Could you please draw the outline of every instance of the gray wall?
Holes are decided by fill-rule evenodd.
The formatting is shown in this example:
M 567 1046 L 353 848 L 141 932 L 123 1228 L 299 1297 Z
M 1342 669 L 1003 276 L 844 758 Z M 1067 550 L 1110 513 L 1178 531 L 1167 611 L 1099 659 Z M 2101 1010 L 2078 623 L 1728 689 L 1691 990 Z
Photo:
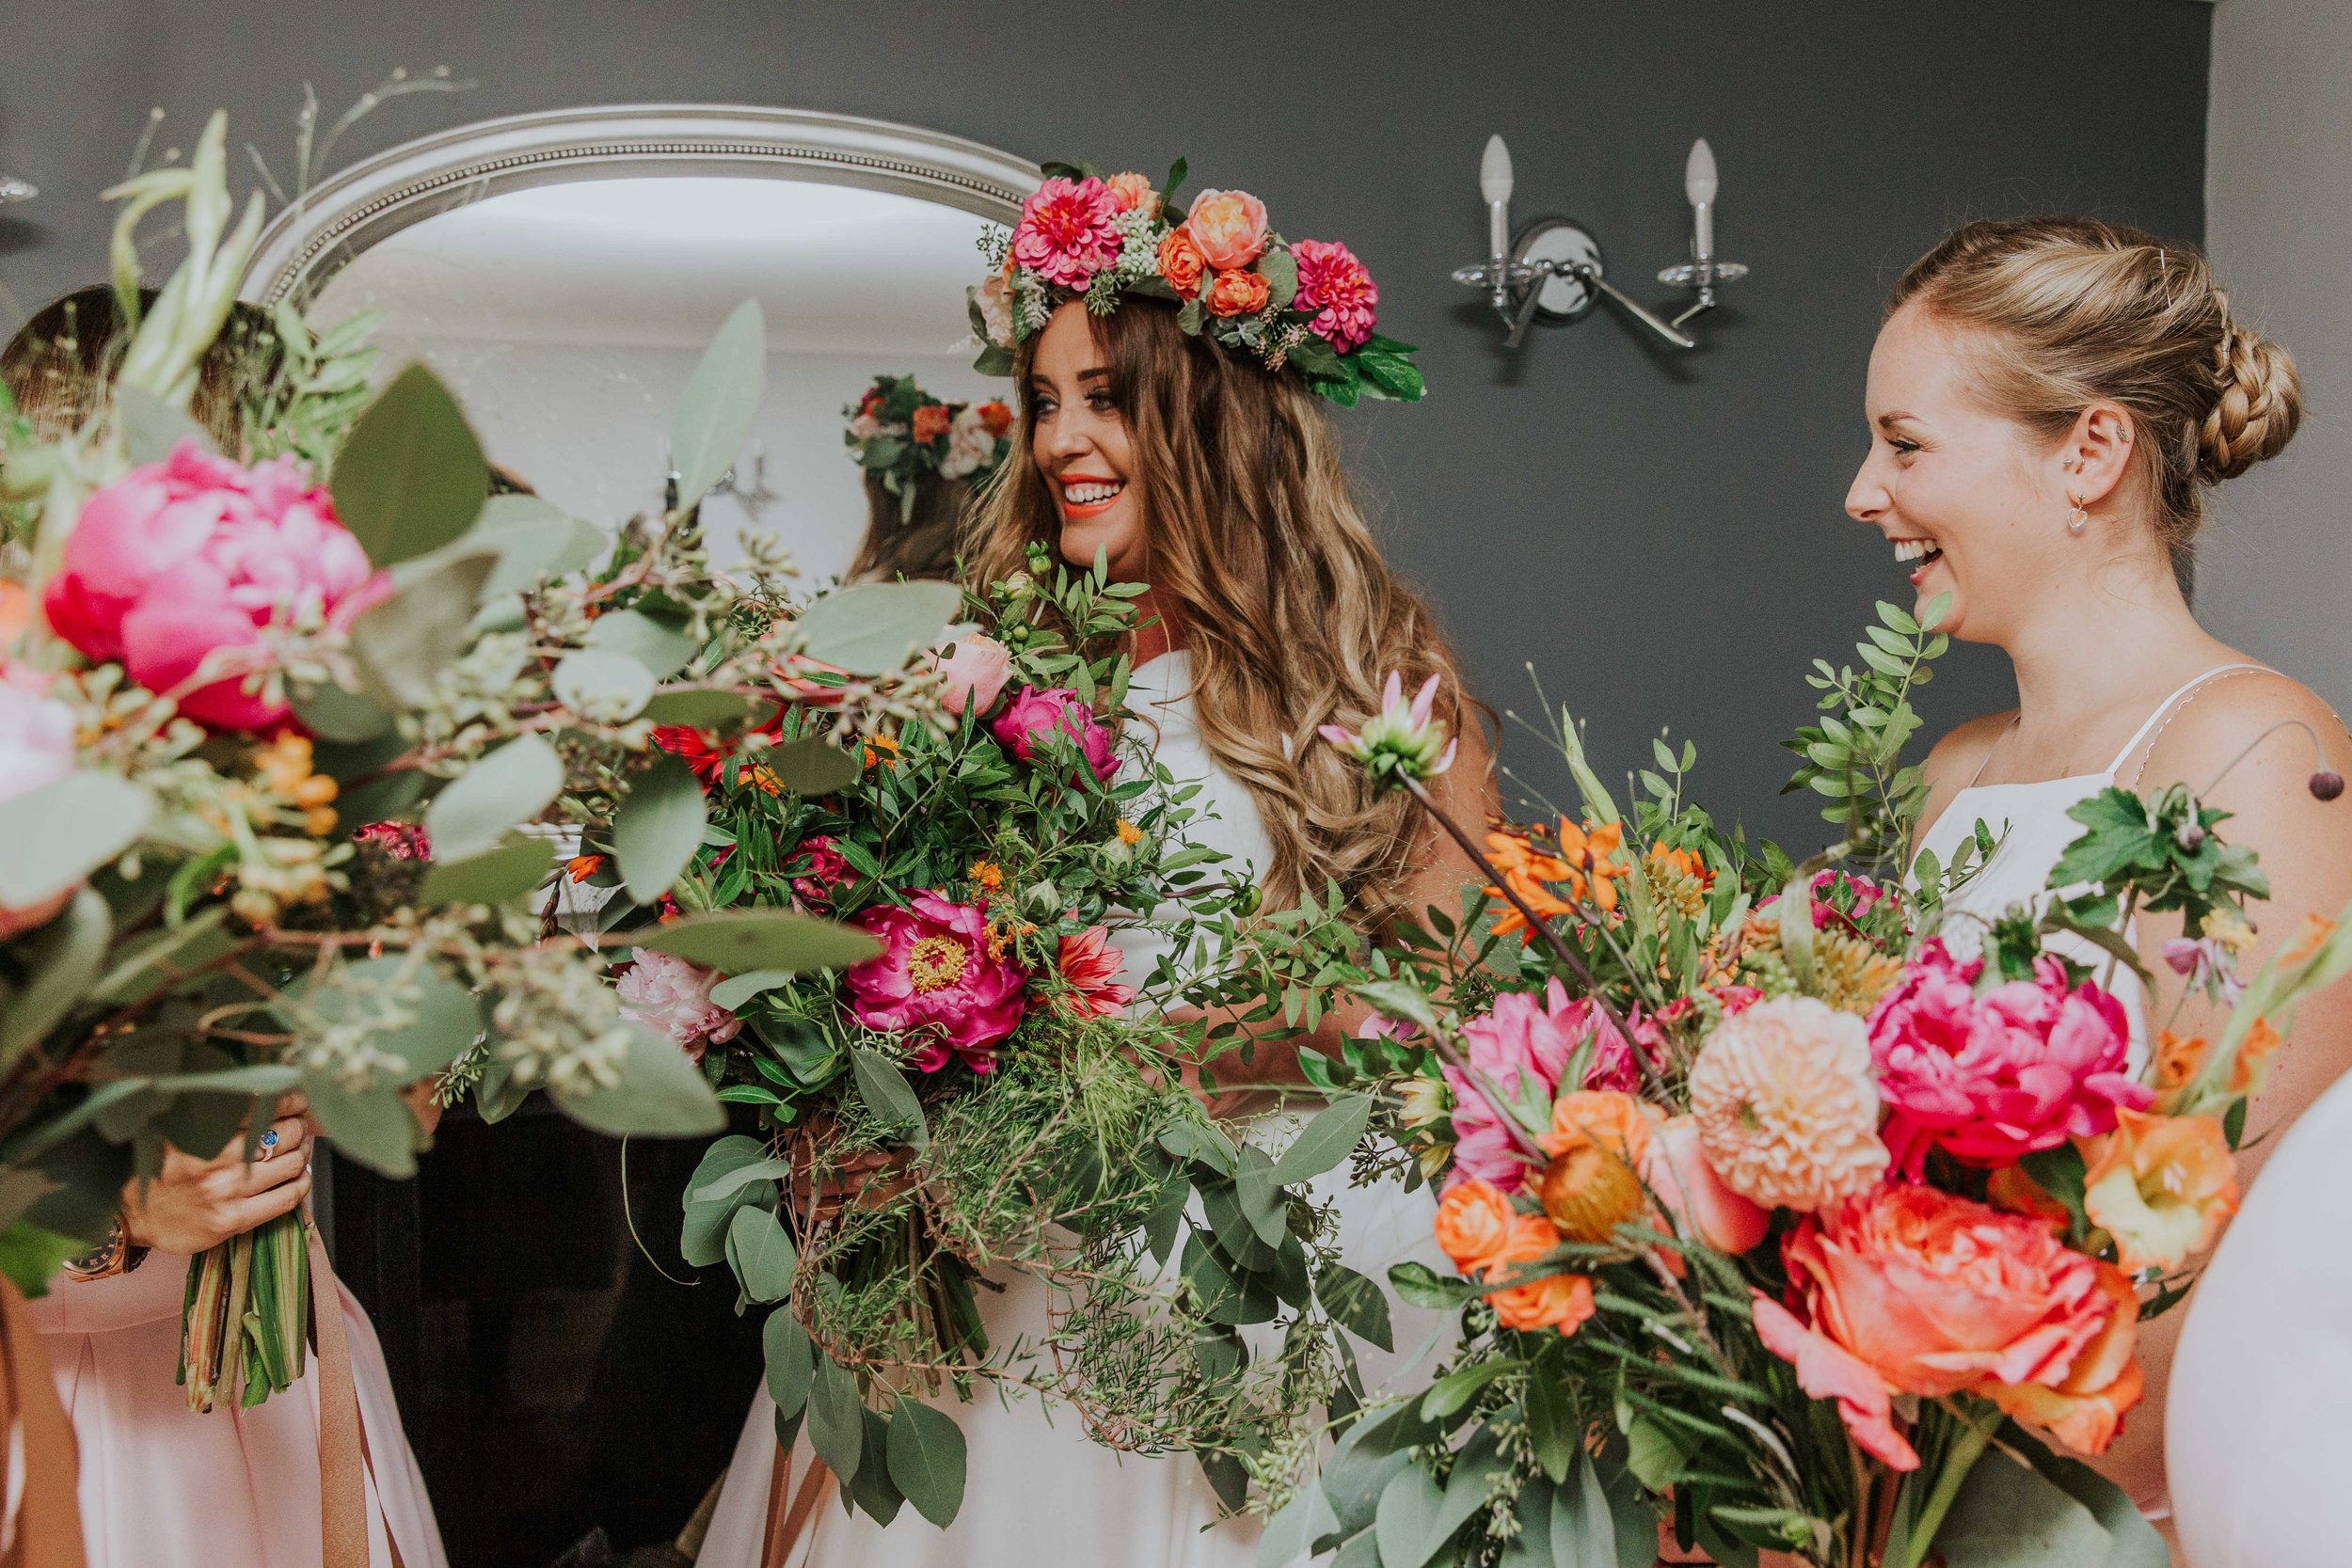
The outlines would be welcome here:
M 11 0 L 0 66 L 0 166 L 40 182 L 43 198 L 0 220 L 0 282 L 33 302 L 101 272 L 104 218 L 90 198 L 115 177 L 151 103 L 183 138 L 215 103 L 281 162 L 305 76 L 332 113 L 393 67 L 447 64 L 482 84 L 467 96 L 395 103 L 358 129 L 346 157 L 468 118 L 594 101 L 706 100 L 787 103 L 924 123 L 1025 153 L 1156 170 L 1184 152 L 1199 181 L 1261 194 L 1287 233 L 1345 239 L 1381 280 L 1383 329 L 1423 345 L 1431 401 L 1340 416 L 1396 561 L 1432 594 L 1490 701 L 1531 711 L 1530 658 L 1550 692 L 1590 716 L 1597 757 L 1614 770 L 1635 765 L 1661 723 L 1700 742 L 1703 793 L 1762 830 L 1814 841 L 1809 807 L 1772 798 L 1788 761 L 1772 744 L 1808 710 L 1805 661 L 1842 649 L 1876 596 L 1909 594 L 1884 551 L 1839 511 L 1865 438 L 1858 404 L 1880 295 L 1900 267 L 1963 217 L 2080 209 L 2201 237 L 2209 8 L 2196 0 L 1962 0 L 1897 6 L 1848 0 L 1502 0 L 1497 4 L 995 4 L 595 0 L 538 5 L 367 0 Z M 1503 355 L 1492 318 L 1447 276 L 1485 245 L 1473 174 L 1492 130 L 1513 142 L 1523 214 L 1569 211 L 1595 227 L 1627 287 L 1682 257 L 1687 221 L 1678 178 L 1690 139 L 1708 135 L 1722 160 L 1721 250 L 1755 268 L 1687 357 L 1656 352 L 1608 312 Z M 2006 699 L 1996 661 L 1962 656 L 1930 694 L 1936 724 Z M 1558 793 L 1559 774 L 1523 736 L 1509 751 L 1527 777 Z
M 2352 247 L 2352 8 L 2336 0 L 2229 0 L 2215 11 L 2208 206 L 2212 260 L 2239 316 L 2291 348 L 2303 379 L 2308 420 L 2280 459 L 2259 467 L 2217 491 L 2208 526 L 2201 609 L 2219 636 L 2302 678 L 2341 712 L 2352 711 L 2352 638 L 2345 637 L 2341 606 L 2352 578 L 2352 527 L 2347 527 L 2345 497 L 2352 489 L 2352 429 L 2343 415 L 2352 393 L 2352 311 L 2345 309 L 2344 259 Z

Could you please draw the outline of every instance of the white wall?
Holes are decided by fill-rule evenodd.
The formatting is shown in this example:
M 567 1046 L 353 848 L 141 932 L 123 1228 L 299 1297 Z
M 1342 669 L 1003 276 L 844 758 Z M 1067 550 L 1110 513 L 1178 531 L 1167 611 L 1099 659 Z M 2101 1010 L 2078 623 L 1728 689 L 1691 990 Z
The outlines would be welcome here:
M 2216 491 L 2199 573 L 2199 610 L 2216 633 L 2306 681 L 2342 712 L 2352 712 L 2352 0 L 2222 0 L 2214 12 L 2208 179 L 2208 251 L 2240 317 L 2293 351 L 2302 374 L 2307 421 L 2284 453 Z

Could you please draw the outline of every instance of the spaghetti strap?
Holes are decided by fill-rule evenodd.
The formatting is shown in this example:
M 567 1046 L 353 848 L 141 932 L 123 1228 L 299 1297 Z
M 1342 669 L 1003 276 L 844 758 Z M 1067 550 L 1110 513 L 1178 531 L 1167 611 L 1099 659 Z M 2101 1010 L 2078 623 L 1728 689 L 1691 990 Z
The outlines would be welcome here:
M 2192 678 L 2161 702 L 2120 751 L 2106 771 L 2110 777 L 2119 777 L 2124 765 L 2144 742 L 2150 742 L 2183 703 L 2206 684 L 2225 674 L 2240 672 L 2274 673 L 2266 665 L 2243 661 L 2212 668 Z

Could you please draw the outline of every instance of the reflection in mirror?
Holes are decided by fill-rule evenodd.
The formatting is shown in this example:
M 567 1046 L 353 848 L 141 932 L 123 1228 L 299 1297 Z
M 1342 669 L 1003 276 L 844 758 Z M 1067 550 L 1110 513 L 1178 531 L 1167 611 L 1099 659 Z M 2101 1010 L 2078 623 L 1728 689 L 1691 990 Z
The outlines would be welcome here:
M 746 297 L 762 302 L 770 354 L 765 402 L 743 462 L 704 509 L 714 560 L 732 562 L 753 531 L 778 539 L 812 587 L 849 571 L 868 528 L 869 486 L 844 437 L 848 413 L 880 374 L 913 375 L 933 398 L 977 404 L 1005 395 L 1007 384 L 974 372 L 964 292 L 983 268 L 976 244 L 989 221 L 971 213 L 900 193 L 789 180 L 692 177 L 594 180 L 513 190 L 438 214 L 373 244 L 330 280 L 311 312 L 322 323 L 377 309 L 384 374 L 421 358 L 449 384 L 474 420 L 491 461 L 572 515 L 610 526 L 660 502 L 667 416 L 716 327 Z

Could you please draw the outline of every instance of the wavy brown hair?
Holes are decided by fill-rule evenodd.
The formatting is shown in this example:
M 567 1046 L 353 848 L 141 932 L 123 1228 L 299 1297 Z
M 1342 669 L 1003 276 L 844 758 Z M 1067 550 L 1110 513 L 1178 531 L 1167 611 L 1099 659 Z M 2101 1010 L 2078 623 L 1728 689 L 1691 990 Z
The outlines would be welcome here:
M 1112 315 L 1089 320 L 1111 372 L 1110 389 L 1129 434 L 1147 543 L 1148 579 L 1164 611 L 1180 623 L 1193 667 L 1192 694 L 1200 733 L 1216 761 L 1248 788 L 1273 844 L 1274 864 L 1258 868 L 1271 907 L 1284 907 L 1335 878 L 1362 919 L 1376 927 L 1395 915 L 1417 836 L 1408 799 L 1373 794 L 1357 764 L 1315 734 L 1327 722 L 1356 728 L 1378 709 L 1385 673 L 1402 669 L 1409 685 L 1438 673 L 1450 717 L 1467 712 L 1454 657 L 1423 600 L 1391 574 L 1350 491 L 1335 441 L 1313 397 L 1295 376 L 1269 372 L 1179 328 L 1173 306 L 1130 297 Z M 1048 483 L 1035 463 L 1029 376 L 1041 333 L 1017 350 L 1018 422 L 1006 471 L 977 514 L 966 560 L 977 581 L 1001 580 L 1020 569 L 1032 540 L 1055 546 L 1061 523 Z
M 947 579 L 954 576 L 960 525 L 974 488 L 967 479 L 947 479 L 935 472 L 923 472 L 915 480 L 914 503 L 910 507 L 878 477 L 867 473 L 864 482 L 868 502 L 869 523 L 857 555 L 845 576 L 852 583 L 887 582 L 901 579 Z

